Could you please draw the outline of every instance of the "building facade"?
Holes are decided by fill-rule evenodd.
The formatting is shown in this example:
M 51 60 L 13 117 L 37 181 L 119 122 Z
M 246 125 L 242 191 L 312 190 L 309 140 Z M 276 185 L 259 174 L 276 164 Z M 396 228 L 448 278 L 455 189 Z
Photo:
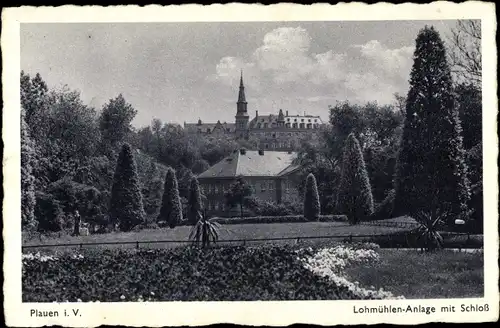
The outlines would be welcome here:
M 201 174 L 197 177 L 200 184 L 200 189 L 204 196 L 204 208 L 212 215 L 225 216 L 231 211 L 226 205 L 225 193 L 236 180 L 241 177 L 252 187 L 253 196 L 259 199 L 279 203 L 286 201 L 297 201 L 299 197 L 298 192 L 298 174 L 299 166 L 292 164 L 296 154 L 292 152 L 268 151 L 263 150 L 255 151 L 242 149 L 233 153 Z
M 202 135 L 222 135 L 233 138 L 258 139 L 259 149 L 278 151 L 295 151 L 302 141 L 314 141 L 318 139 L 318 135 L 323 129 L 326 126 L 319 116 L 307 115 L 289 114 L 288 109 L 285 113 L 281 108 L 277 114 L 270 114 L 260 115 L 258 110 L 255 111 L 255 116 L 251 120 L 248 111 L 248 104 L 246 100 L 245 89 L 243 81 L 243 75 L 241 75 L 238 97 L 236 108 L 235 123 L 230 123 L 217 121 L 217 123 L 205 123 L 200 120 L 196 123 L 184 123 L 185 130 L 189 133 L 194 133 Z

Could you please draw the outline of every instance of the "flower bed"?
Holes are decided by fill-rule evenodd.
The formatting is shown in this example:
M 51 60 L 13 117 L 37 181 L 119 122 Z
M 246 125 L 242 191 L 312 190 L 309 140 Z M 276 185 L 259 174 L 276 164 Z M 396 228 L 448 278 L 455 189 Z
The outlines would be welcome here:
M 342 246 L 331 251 L 321 251 L 316 253 L 310 248 L 297 250 L 290 247 L 232 247 L 216 248 L 205 251 L 190 247 L 165 250 L 88 250 L 78 254 L 58 254 L 53 256 L 33 255 L 23 255 L 23 302 L 106 301 L 194 301 L 269 300 L 324 300 L 347 299 L 378 299 L 392 296 L 385 293 L 370 293 L 356 288 L 341 278 L 340 271 L 349 261 L 364 260 L 373 255 L 371 251 L 362 248 Z
M 215 221 L 221 224 L 251 224 L 274 223 L 295 223 L 310 222 L 302 215 L 289 215 L 285 216 L 263 216 L 245 217 L 241 218 L 237 217 L 229 218 L 216 218 Z M 320 222 L 348 222 L 346 215 L 321 215 L 317 221 Z

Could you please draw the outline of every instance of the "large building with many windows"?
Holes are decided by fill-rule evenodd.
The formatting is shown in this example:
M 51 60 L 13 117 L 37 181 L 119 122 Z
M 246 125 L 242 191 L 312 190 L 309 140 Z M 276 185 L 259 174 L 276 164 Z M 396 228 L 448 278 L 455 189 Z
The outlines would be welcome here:
M 243 81 L 243 75 L 241 75 L 235 119 L 234 123 L 221 122 L 211 123 L 202 122 L 199 118 L 198 123 L 184 123 L 185 130 L 189 133 L 204 135 L 219 135 L 238 138 L 250 138 L 258 140 L 259 145 L 259 149 L 281 151 L 288 151 L 297 149 L 301 142 L 305 140 L 313 141 L 318 138 L 318 134 L 325 125 L 319 116 L 308 115 L 303 111 L 303 115 L 295 114 L 289 114 L 288 110 L 284 112 L 281 108 L 277 114 L 267 114 L 261 115 L 257 109 L 255 112 L 255 116 L 251 119 L 248 113 L 248 104 L 246 100 L 245 89 Z
M 278 203 L 285 201 L 296 201 L 299 195 L 297 186 L 299 182 L 298 172 L 300 167 L 293 164 L 296 154 L 292 152 L 274 151 L 267 151 L 263 150 L 255 151 L 240 149 L 222 160 L 204 172 L 198 175 L 201 190 L 205 197 L 205 202 L 204 207 L 210 214 L 217 215 L 222 215 L 229 212 L 225 204 L 225 193 L 229 188 L 231 184 L 235 182 L 237 178 L 242 177 L 252 188 L 254 196 L 262 200 L 272 201 Z

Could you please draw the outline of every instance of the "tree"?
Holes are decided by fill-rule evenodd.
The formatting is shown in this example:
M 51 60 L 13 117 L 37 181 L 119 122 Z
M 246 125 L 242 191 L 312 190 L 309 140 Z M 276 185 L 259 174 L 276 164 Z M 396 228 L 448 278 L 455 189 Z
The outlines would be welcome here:
M 191 179 L 189 191 L 188 202 L 188 208 L 187 212 L 189 223 L 196 224 L 200 218 L 202 209 L 202 203 L 199 184 L 198 180 L 194 175 Z
M 344 148 L 340 182 L 338 191 L 337 202 L 337 210 L 341 213 L 346 215 L 351 223 L 354 224 L 367 219 L 373 212 L 373 199 L 370 184 L 366 169 L 365 164 L 359 143 L 354 134 L 350 134 L 347 139 Z
M 309 221 L 318 220 L 320 215 L 320 203 L 319 199 L 318 190 L 315 177 L 311 172 L 307 177 L 306 183 L 306 187 L 304 199 L 304 217 Z
M 452 31 L 449 42 L 450 46 L 448 52 L 452 70 L 457 80 L 461 83 L 472 83 L 476 88 L 481 89 L 482 77 L 482 63 L 481 40 L 481 20 L 458 20 L 456 27 Z
M 468 214 L 467 204 L 470 197 L 470 189 L 465 162 L 465 156 L 462 144 L 461 125 L 454 99 L 450 69 L 446 60 L 446 52 L 438 32 L 432 27 L 424 27 L 417 36 L 413 67 L 411 72 L 409 89 L 406 106 L 406 118 L 399 152 L 395 184 L 395 214 L 404 214 L 415 215 L 420 212 L 431 212 L 439 209 L 440 213 L 446 212 L 449 220 L 457 216 L 465 218 Z
M 108 103 L 104 105 L 99 120 L 99 125 L 104 142 L 105 141 L 113 148 L 117 146 L 119 143 L 124 142 L 129 133 L 132 131 L 131 123 L 137 113 L 137 111 L 133 108 L 131 104 L 127 103 L 122 94 L 120 94 L 114 99 L 110 99 Z
M 145 212 L 144 214 L 143 204 L 135 162 L 130 145 L 125 143 L 122 147 L 121 151 L 119 155 L 115 172 L 111 192 L 110 209 L 110 219 L 113 224 L 118 223 L 121 231 L 129 231 L 135 226 L 144 222 Z
M 252 188 L 242 177 L 238 177 L 235 182 L 231 184 L 229 190 L 225 194 L 226 204 L 231 207 L 236 206 L 234 205 L 239 205 L 240 209 L 240 215 L 243 219 L 243 208 L 247 200 L 251 197 L 253 192 Z
M 167 171 L 165 181 L 164 192 L 162 200 L 162 204 L 159 217 L 159 221 L 164 221 L 168 222 L 170 228 L 175 228 L 182 220 L 182 206 L 179 194 L 178 186 L 176 177 L 175 172 L 171 167 Z
M 47 85 L 39 73 L 36 73 L 35 77 L 31 78 L 29 74 L 25 74 L 25 72 L 21 70 L 21 103 L 22 107 L 25 111 L 25 121 L 28 126 L 30 134 L 35 140 L 40 140 L 47 130 L 46 118 L 48 117 L 49 108 L 48 99 L 48 95 L 49 91 Z
M 35 177 L 33 176 L 34 154 L 35 149 L 29 134 L 28 128 L 25 122 L 25 111 L 21 109 L 21 201 L 22 227 L 32 229 L 36 228 L 36 223 L 34 213 L 36 199 L 35 192 Z

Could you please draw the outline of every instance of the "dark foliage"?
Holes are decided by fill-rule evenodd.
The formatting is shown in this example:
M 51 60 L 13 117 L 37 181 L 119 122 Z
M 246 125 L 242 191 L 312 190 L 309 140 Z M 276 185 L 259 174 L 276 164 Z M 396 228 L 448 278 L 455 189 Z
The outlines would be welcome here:
M 54 232 L 61 231 L 63 227 L 63 223 L 62 219 L 63 213 L 60 204 L 53 195 L 40 192 L 36 192 L 36 204 L 34 213 L 36 219 L 38 223 L 38 231 L 43 232 Z
M 182 220 L 182 206 L 179 194 L 178 186 L 176 177 L 175 172 L 172 168 L 168 168 L 165 180 L 164 192 L 162 200 L 162 204 L 158 221 L 166 221 L 170 228 L 175 228 Z
M 121 231 L 129 231 L 136 226 L 144 222 L 145 215 L 143 205 L 136 168 L 135 162 L 130 145 L 124 143 L 117 162 L 111 193 L 110 208 L 109 207 L 111 223 L 115 224 L 118 223 Z
M 369 219 L 373 212 L 373 200 L 370 183 L 367 173 L 363 157 L 359 143 L 354 134 L 350 134 L 346 141 L 344 149 L 341 173 L 341 177 L 338 191 L 337 202 L 337 212 L 347 215 L 352 225 Z
M 321 209 L 320 204 L 317 186 L 315 176 L 311 173 L 307 176 L 306 185 L 304 199 L 304 208 L 303 213 L 305 218 L 309 221 L 315 221 L 319 218 Z
M 431 27 L 426 27 L 417 35 L 413 67 L 411 72 L 410 83 L 406 106 L 406 118 L 399 152 L 395 185 L 395 211 L 397 215 L 404 214 L 415 215 L 420 212 L 432 212 L 437 207 L 442 212 L 448 212 L 447 220 L 450 224 L 457 217 L 467 219 L 469 212 L 467 207 L 470 197 L 470 188 L 466 168 L 464 150 L 462 144 L 461 125 L 454 99 L 450 69 L 447 63 L 445 49 L 438 32 Z

